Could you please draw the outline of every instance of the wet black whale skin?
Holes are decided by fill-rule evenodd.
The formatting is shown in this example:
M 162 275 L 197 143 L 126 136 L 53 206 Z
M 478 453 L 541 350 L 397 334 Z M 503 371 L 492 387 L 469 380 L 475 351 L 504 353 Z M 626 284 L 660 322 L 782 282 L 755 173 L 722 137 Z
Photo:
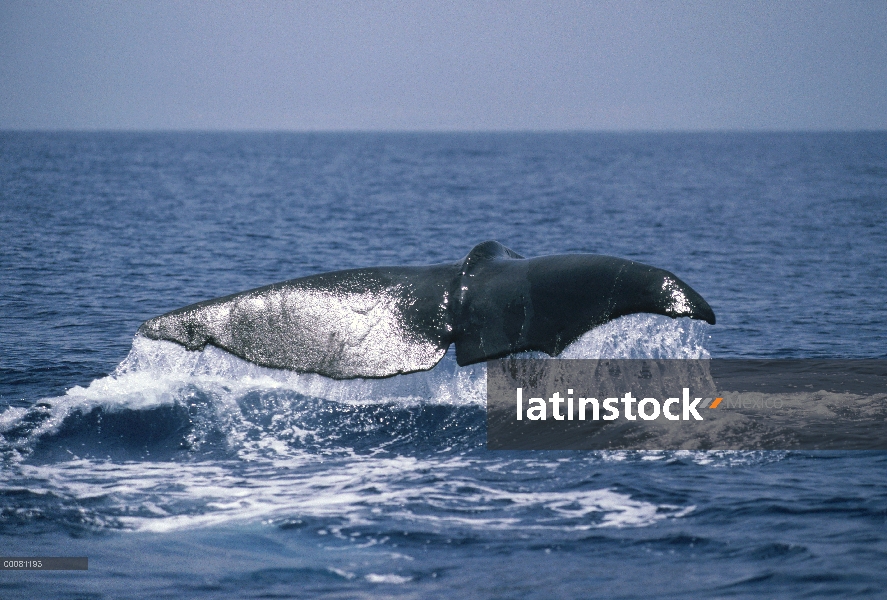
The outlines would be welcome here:
M 699 319 L 715 324 L 715 315 L 708 303 L 695 291 L 670 272 L 633 261 L 608 256 L 583 254 L 555 255 L 526 259 L 498 242 L 490 241 L 475 246 L 461 262 L 417 267 L 379 267 L 339 271 L 295 279 L 187 306 L 144 322 L 138 333 L 153 339 L 172 341 L 194 351 L 211 344 L 261 366 L 317 373 L 335 378 L 380 377 L 430 369 L 442 358 L 450 344 L 455 344 L 457 362 L 463 366 L 523 351 L 542 351 L 554 357 L 588 330 L 624 315 L 642 313 Z

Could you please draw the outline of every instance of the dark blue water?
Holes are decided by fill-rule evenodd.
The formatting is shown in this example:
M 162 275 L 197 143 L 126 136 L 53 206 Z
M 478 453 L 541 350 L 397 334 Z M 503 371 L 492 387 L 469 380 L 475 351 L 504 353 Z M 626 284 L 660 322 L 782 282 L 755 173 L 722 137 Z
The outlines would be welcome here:
M 191 354 L 173 344 L 132 339 L 141 321 L 190 303 L 294 277 L 343 268 L 456 261 L 478 242 L 494 238 L 526 256 L 572 252 L 605 253 L 670 269 L 705 297 L 718 315 L 717 326 L 638 314 L 593 331 L 568 350 L 575 356 L 887 357 L 887 134 L 60 134 L 0 133 L 0 554 L 89 556 L 89 572 L 0 572 L 0 598 L 318 597 L 619 598 L 879 596 L 887 586 L 887 454 L 853 452 L 494 452 L 485 450 L 484 366 L 459 369 L 449 356 L 434 371 L 377 382 L 340 382 L 252 367 L 217 350 Z

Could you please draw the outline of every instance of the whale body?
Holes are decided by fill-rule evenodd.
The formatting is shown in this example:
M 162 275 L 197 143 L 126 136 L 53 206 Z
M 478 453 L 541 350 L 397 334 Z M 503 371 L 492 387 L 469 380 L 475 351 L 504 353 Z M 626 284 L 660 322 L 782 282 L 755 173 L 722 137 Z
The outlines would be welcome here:
M 542 351 L 554 357 L 588 330 L 622 316 L 635 313 L 652 313 L 673 317 L 687 317 L 715 323 L 714 311 L 698 293 L 668 271 L 621 258 L 584 254 L 555 255 L 526 259 L 497 242 L 490 241 L 476 245 L 462 261 L 446 264 L 353 269 L 303 277 L 187 306 L 144 322 L 138 332 L 148 338 L 175 342 L 190 350 L 202 350 L 209 344 L 261 366 L 321 374 L 336 379 L 377 378 L 430 369 L 439 362 L 451 344 L 455 345 L 457 363 L 463 366 L 524 351 Z

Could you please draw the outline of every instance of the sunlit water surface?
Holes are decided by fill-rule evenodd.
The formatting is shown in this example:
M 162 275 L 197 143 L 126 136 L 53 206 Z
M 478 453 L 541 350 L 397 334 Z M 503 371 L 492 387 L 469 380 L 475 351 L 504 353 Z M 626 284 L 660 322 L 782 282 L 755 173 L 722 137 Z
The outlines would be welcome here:
M 625 317 L 589 333 L 566 350 L 563 357 L 672 358 L 739 357 L 884 357 L 887 316 L 887 134 L 709 134 L 675 135 L 533 134 L 472 135 L 280 134 L 38 134 L 0 134 L 0 546 L 6 556 L 89 556 L 89 572 L 0 572 L 0 597 L 465 597 L 779 597 L 877 595 L 887 588 L 887 455 L 861 452 L 496 452 L 485 450 L 485 365 L 459 368 L 449 353 L 434 370 L 381 380 L 342 381 L 257 367 L 212 348 L 200 353 L 133 335 L 141 322 L 178 306 L 290 278 L 343 268 L 456 261 L 481 240 L 496 239 L 525 256 L 587 251 L 627 257 L 674 271 L 707 299 L 719 317 L 717 326 L 644 314 Z

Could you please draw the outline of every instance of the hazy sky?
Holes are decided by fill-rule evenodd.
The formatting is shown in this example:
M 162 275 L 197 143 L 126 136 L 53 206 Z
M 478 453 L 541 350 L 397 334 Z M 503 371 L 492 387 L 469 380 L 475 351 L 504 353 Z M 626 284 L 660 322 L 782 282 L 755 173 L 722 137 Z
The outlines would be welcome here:
M 711 0 L 702 2 L 573 1 L 405 2 L 290 2 L 30 1 L 0 0 L 0 129 L 514 130 L 887 129 L 887 0 L 852 2 Z

